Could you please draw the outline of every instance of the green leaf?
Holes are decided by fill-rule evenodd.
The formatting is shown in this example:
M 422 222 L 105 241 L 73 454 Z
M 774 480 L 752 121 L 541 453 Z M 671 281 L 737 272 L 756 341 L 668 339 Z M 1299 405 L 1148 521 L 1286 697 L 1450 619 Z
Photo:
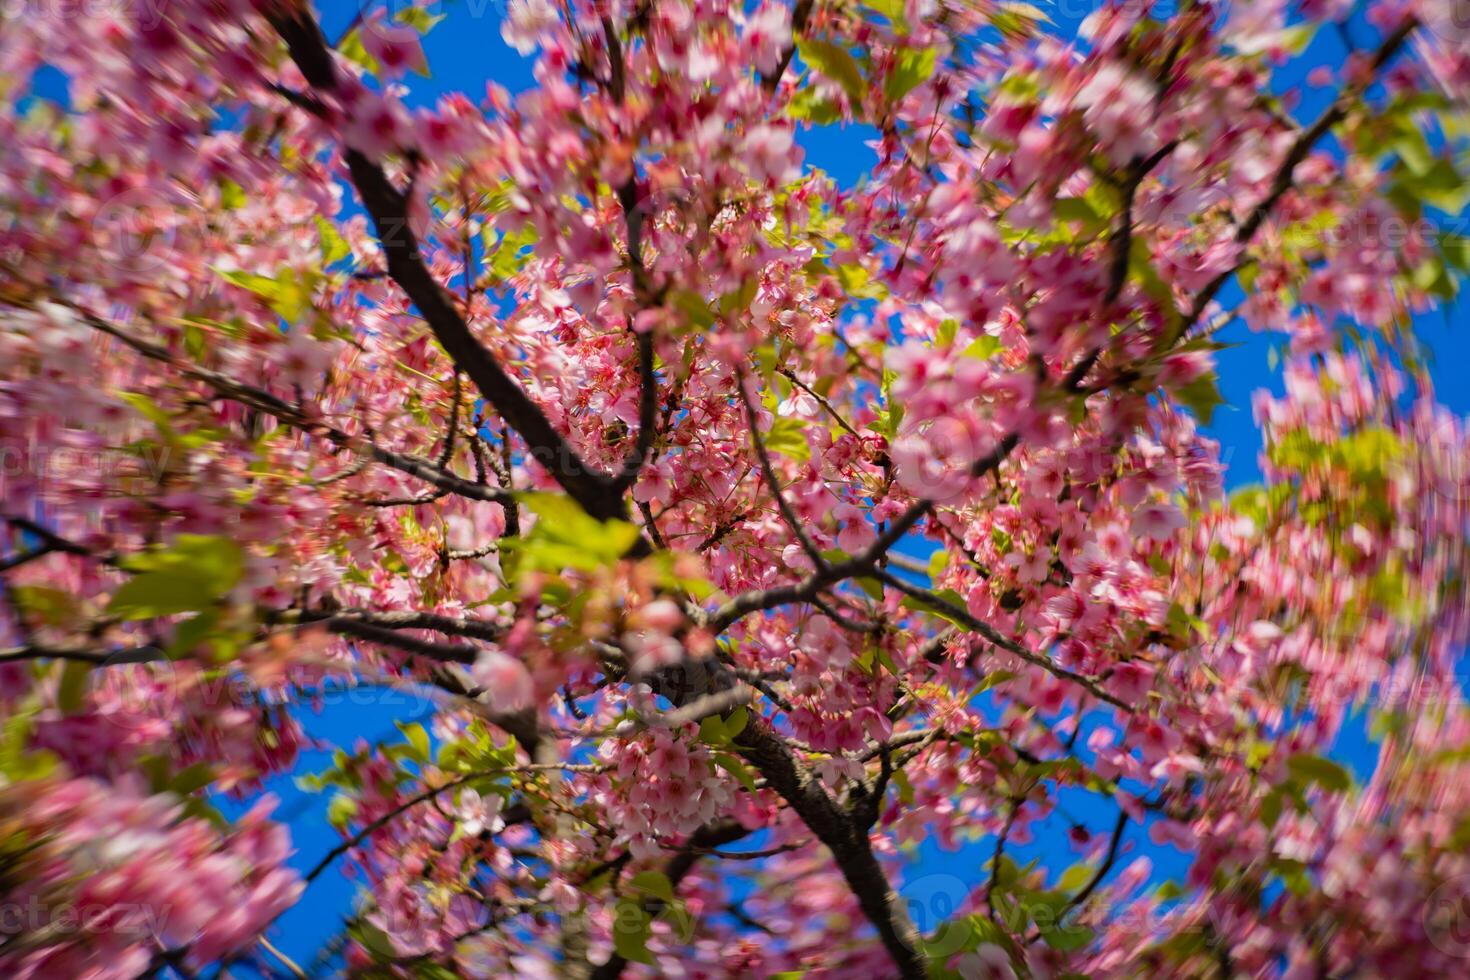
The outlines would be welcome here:
M 406 723 L 399 721 L 395 721 L 395 727 L 405 736 L 412 751 L 411 757 L 414 761 L 424 764 L 429 763 L 432 758 L 430 738 L 428 732 L 421 723 Z
M 1013 15 L 1029 20 L 1047 23 L 1051 23 L 1050 17 L 1040 8 L 1030 3 L 1019 0 L 1008 0 L 999 4 L 1000 8 Z
M 655 961 L 646 947 L 651 934 L 651 919 L 640 903 L 627 899 L 620 899 L 615 908 L 613 926 L 613 943 L 615 952 L 628 961 L 651 965 Z
M 900 802 L 906 805 L 912 805 L 915 799 L 915 791 L 905 770 L 896 767 L 893 772 L 892 779 L 898 790 Z
M 724 752 L 713 753 L 714 762 L 734 777 L 748 790 L 753 793 L 759 791 L 754 773 L 738 756 Z
M 1053 203 L 1053 215 L 1060 222 L 1081 222 L 1086 230 L 1096 233 L 1106 229 L 1108 225 L 1107 219 L 1098 213 L 1092 202 L 1085 198 L 1071 197 L 1058 197 Z
M 1171 289 L 1168 284 L 1163 281 L 1153 263 L 1152 253 L 1146 240 L 1142 238 L 1135 238 L 1131 245 L 1128 264 L 1128 273 L 1137 279 L 1144 292 L 1171 320 L 1177 318 L 1177 309 Z
M 841 86 L 851 101 L 855 109 L 861 105 L 864 92 L 866 86 L 858 63 L 847 50 L 831 42 L 819 40 L 799 40 L 797 46 L 803 61 Z
M 1058 880 L 1056 885 L 1057 889 L 1068 892 L 1074 892 L 1080 889 L 1094 876 L 1096 869 L 1091 865 L 1084 863 L 1071 865 Z
M 1438 244 L 1446 262 L 1455 269 L 1461 272 L 1470 271 L 1470 237 L 1444 231 L 1439 237 Z
M 638 537 L 638 528 L 629 522 L 617 520 L 600 521 L 589 515 L 567 495 L 526 491 L 516 497 L 538 515 L 537 523 L 525 537 L 502 539 L 502 551 L 519 555 L 519 567 L 559 573 L 568 568 L 595 571 L 612 565 L 622 558 Z
M 742 733 L 748 723 L 748 710 L 742 706 L 736 706 L 723 722 L 726 741 L 732 741 Z
M 348 931 L 355 941 L 372 955 L 376 959 L 382 961 L 390 961 L 399 955 L 387 933 L 368 922 L 365 918 L 358 917 L 353 925 L 349 926 Z
M 114 594 L 108 606 L 108 613 L 125 619 L 141 619 L 204 610 L 226 594 L 238 583 L 243 573 L 243 554 L 237 544 L 222 536 L 180 535 L 168 548 L 129 558 L 123 563 L 126 569 L 140 573 L 120 587 Z
M 57 705 L 64 715 L 76 714 L 83 707 L 92 665 L 86 662 L 74 661 L 66 661 L 63 666 L 57 690 Z
M 887 289 L 880 283 L 872 280 L 870 273 L 864 266 L 856 262 L 850 262 L 835 266 L 832 270 L 846 294 L 852 298 L 867 299 L 883 299 L 887 294 Z
M 219 624 L 219 613 L 214 610 L 204 610 L 196 615 L 180 622 L 175 626 L 174 635 L 167 649 L 167 654 L 170 659 L 181 659 L 203 644 L 215 632 Z
M 203 581 L 185 572 L 167 571 L 141 575 L 123 584 L 113 595 L 106 610 L 110 615 L 126 620 L 138 620 L 203 610 L 218 597 Z
M 201 578 L 212 591 L 222 595 L 238 583 L 243 573 L 243 553 L 239 546 L 227 536 L 215 535 L 179 534 L 167 547 L 128 558 L 122 563 L 127 570 L 138 572 L 187 572 Z
M 766 434 L 763 441 L 767 450 L 771 452 L 777 452 L 802 462 L 809 461 L 811 453 L 810 447 L 802 431 L 805 424 L 801 419 L 788 416 L 778 416 L 773 421 L 771 428 Z
M 699 724 L 698 740 L 704 744 L 715 745 L 724 745 L 728 740 L 725 734 L 724 722 L 716 713 L 702 718 Z
M 654 870 L 648 870 L 635 875 L 630 881 L 630 887 L 634 890 L 648 894 L 667 902 L 675 901 L 674 889 L 669 877 L 662 872 Z
M 74 622 L 79 614 L 76 598 L 67 591 L 49 586 L 31 585 L 16 585 L 10 587 L 10 596 L 15 605 L 28 616 L 38 618 L 46 625 L 60 627 Z
M 1321 756 L 1310 754 L 1298 754 L 1287 759 L 1287 766 L 1293 777 L 1308 783 L 1315 783 L 1332 792 L 1345 792 L 1352 788 L 1353 780 L 1347 770 L 1337 763 Z
M 975 689 L 977 693 L 983 692 L 1003 683 L 1014 679 L 1019 676 L 1018 672 L 1007 670 L 995 670 L 985 674 Z
M 33 748 L 30 743 L 37 708 L 31 707 L 12 712 L 0 722 L 0 773 L 13 783 L 43 777 L 54 771 L 58 761 L 56 756 L 48 750 Z
M 1002 342 L 997 338 L 988 334 L 982 334 L 969 343 L 961 353 L 962 356 L 984 360 L 992 357 L 1002 349 Z
M 338 794 L 333 797 L 327 808 L 327 821 L 334 827 L 340 830 L 348 826 L 357 813 L 359 808 L 358 802 L 353 798 L 344 794 Z
M 1082 948 L 1092 941 L 1094 934 L 1093 929 L 1074 923 L 1040 928 L 1041 939 L 1049 946 L 1061 952 L 1073 952 Z
M 921 50 L 906 50 L 899 57 L 884 84 L 885 95 L 889 102 L 896 103 L 930 78 L 934 74 L 937 58 L 936 48 L 929 47 Z
M 753 303 L 758 287 L 758 281 L 754 276 L 742 280 L 739 288 L 725 292 L 719 297 L 718 308 L 721 315 L 728 316 L 748 311 Z
M 1412 174 L 1422 176 L 1428 173 L 1433 168 L 1435 155 L 1429 146 L 1425 135 L 1420 129 L 1412 126 L 1402 131 L 1393 144 L 1393 149 L 1398 152 L 1399 156 Z
M 1021 2 L 1001 2 L 990 14 L 991 24 L 1004 36 L 1009 39 L 1023 39 L 1036 35 L 1038 24 L 1051 22 L 1047 15 L 1039 8 L 1032 4 Z
M 216 268 L 216 272 L 227 281 L 261 297 L 274 312 L 289 324 L 297 323 L 310 305 L 313 282 L 300 280 L 292 269 L 282 269 L 275 278 L 238 270 L 223 270 Z
M 363 42 L 360 28 L 354 28 L 337 44 L 337 51 L 346 59 L 362 68 L 370 75 L 377 76 L 381 69 L 381 65 L 372 55 L 368 53 Z
M 197 762 L 173 774 L 167 784 L 167 790 L 179 796 L 188 796 L 210 785 L 215 777 L 215 772 L 211 764 L 206 762 Z
M 1203 424 L 1208 425 L 1212 419 L 1214 410 L 1218 406 L 1226 404 L 1219 391 L 1216 377 L 1212 374 L 1206 374 L 1176 389 L 1175 395 Z
M 790 118 L 819 126 L 829 125 L 842 119 L 842 110 L 836 102 L 821 96 L 815 89 L 803 88 L 792 97 L 787 106 L 786 113 Z
M 347 257 L 351 254 L 350 246 L 332 223 L 317 214 L 315 221 L 318 231 L 323 266 L 330 266 Z
M 491 254 L 488 263 L 489 269 L 496 280 L 503 282 L 517 273 L 524 267 L 532 247 L 540 237 L 533 223 L 528 222 L 516 230 L 503 234 L 493 245 L 489 238 L 493 232 L 489 225 L 485 226 L 484 233 L 486 239 L 487 251 Z
M 445 18 L 444 14 L 435 15 L 431 14 L 424 8 L 415 6 L 405 6 L 396 13 L 394 20 L 412 27 L 421 34 L 426 34 L 435 26 Z
M 1179 898 L 1186 894 L 1185 890 L 1176 880 L 1170 879 L 1163 882 L 1158 888 L 1155 893 L 1160 901 L 1170 901 Z
M 888 20 L 898 34 L 907 34 L 909 27 L 906 17 L 906 5 L 904 0 L 861 0 L 861 5 L 873 11 Z
M 954 624 L 969 629 L 968 624 L 965 619 L 959 617 L 943 606 L 912 596 L 907 596 L 900 602 L 903 608 L 931 614 Z M 967 612 L 967 603 L 953 588 L 933 592 L 936 598 Z
M 1273 856 L 1268 863 L 1269 872 L 1279 878 L 1292 893 L 1299 895 L 1308 895 L 1312 890 L 1312 883 L 1307 871 L 1307 865 L 1298 860 Z
M 227 178 L 222 178 L 218 183 L 220 194 L 220 206 L 222 210 L 230 211 L 237 210 L 245 204 L 247 199 L 243 189 L 239 184 Z

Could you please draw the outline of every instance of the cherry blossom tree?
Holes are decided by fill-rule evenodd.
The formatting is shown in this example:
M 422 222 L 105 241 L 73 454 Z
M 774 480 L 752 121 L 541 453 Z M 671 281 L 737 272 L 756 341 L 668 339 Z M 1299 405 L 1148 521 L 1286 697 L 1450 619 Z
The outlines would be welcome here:
M 330 36 L 303 0 L 38 1 L 0 6 L 0 450 L 4 460 L 0 670 L 0 973 L 23 978 L 229 975 L 688 977 L 1463 976 L 1470 967 L 1470 716 L 1456 674 L 1470 631 L 1470 433 L 1436 398 L 1413 318 L 1451 303 L 1470 262 L 1470 240 L 1457 234 L 1470 132 L 1470 14 L 1462 0 L 1110 2 L 1064 37 L 1035 6 L 991 0 L 512 0 L 497 23 L 506 43 L 535 60 L 535 86 L 514 97 L 496 85 L 410 109 L 425 31 L 489 29 L 485 4 L 372 3 Z M 1283 394 L 1257 396 L 1265 482 L 1229 492 L 1210 422 L 1220 331 L 1237 324 L 1281 338 Z M 431 696 L 433 721 L 340 747 L 324 772 L 303 766 L 314 705 L 342 686 Z M 349 874 L 361 896 L 318 961 L 297 963 L 272 942 L 273 925 L 321 876 Z M 299 857 L 262 786 L 284 774 L 327 796 L 338 847 Z M 802 133 L 856 122 L 876 131 L 872 172 L 848 188 L 803 161 Z M 985 847 L 965 887 L 936 911 L 906 855 L 924 840 Z M 1269 93 L 1315 37 L 1344 54 L 1311 74 L 1319 115 Z M 1366 781 L 1329 757 L 1343 725 L 1366 713 L 1379 757 Z M 1179 879 L 1154 873 L 1141 841 L 1188 856 Z

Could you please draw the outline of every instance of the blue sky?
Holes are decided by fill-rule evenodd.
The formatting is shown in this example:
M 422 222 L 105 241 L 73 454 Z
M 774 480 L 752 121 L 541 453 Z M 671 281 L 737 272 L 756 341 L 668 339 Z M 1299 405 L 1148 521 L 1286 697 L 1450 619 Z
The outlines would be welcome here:
M 412 104 L 429 104 L 444 92 L 461 91 L 477 98 L 492 80 L 515 92 L 532 85 L 531 62 L 504 44 L 499 35 L 498 4 L 472 0 L 447 5 L 450 17 L 429 35 L 425 47 L 434 76 L 429 80 L 411 77 Z M 1239 345 L 1218 353 L 1222 393 L 1228 404 L 1217 412 L 1208 432 L 1220 442 L 1232 488 L 1258 479 L 1260 439 L 1250 413 L 1251 392 L 1264 387 L 1280 392 L 1279 372 L 1272 366 L 1271 347 L 1282 339 L 1252 334 L 1237 324 L 1226 329 L 1219 339 Z M 919 926 L 932 929 L 972 885 L 984 880 L 992 844 L 986 839 L 947 854 L 930 841 L 921 846 L 903 894 L 914 902 Z M 322 943 L 339 931 L 342 918 L 348 914 L 355 885 L 332 870 L 315 881 L 303 902 L 280 921 L 276 942 L 305 966 Z M 427 720 L 429 705 L 398 695 L 386 700 L 363 695 L 329 706 L 320 715 L 302 716 L 310 732 L 327 741 L 346 746 L 358 739 L 396 738 L 393 721 L 412 718 Z M 1435 354 L 1434 372 L 1440 398 L 1459 414 L 1470 412 L 1470 389 L 1456 374 L 1470 352 L 1467 335 L 1470 322 L 1462 305 L 1421 319 L 1420 332 Z M 801 136 L 809 165 L 820 167 L 848 187 L 864 173 L 875 157 L 865 143 L 874 133 L 864 126 L 829 126 Z M 270 788 L 282 798 L 298 852 L 295 865 L 305 871 L 340 840 L 324 821 L 327 797 L 302 794 L 285 778 L 273 780 Z M 1344 58 L 1343 42 L 1331 32 L 1321 32 L 1298 66 L 1277 77 L 1277 92 L 1301 91 L 1298 118 L 1313 119 L 1330 99 L 1332 93 L 1304 86 L 1306 72 L 1316 64 L 1340 65 Z M 1188 862 L 1183 854 L 1148 843 L 1145 831 L 1132 825 L 1124 839 L 1136 854 L 1147 854 L 1154 862 L 1158 879 L 1181 875 Z M 1110 829 L 1115 811 L 1089 793 L 1064 793 L 1065 813 L 1100 834 Z M 1360 724 L 1345 730 L 1335 754 L 1361 775 L 1371 772 L 1375 752 Z M 1058 814 L 1038 844 L 1013 850 L 1022 860 L 1065 845 L 1066 818 Z M 336 38 L 356 11 L 355 3 L 325 3 L 327 36 Z M 1072 32 L 1086 11 L 1082 0 L 1070 0 L 1056 16 L 1062 30 Z M 326 753 L 308 753 L 299 771 L 319 771 L 330 762 Z M 1066 854 L 1049 854 L 1046 863 L 1061 871 L 1075 859 Z M 1361 25 L 1359 44 L 1371 43 L 1372 33 Z M 1240 297 L 1227 291 L 1221 300 L 1229 305 Z

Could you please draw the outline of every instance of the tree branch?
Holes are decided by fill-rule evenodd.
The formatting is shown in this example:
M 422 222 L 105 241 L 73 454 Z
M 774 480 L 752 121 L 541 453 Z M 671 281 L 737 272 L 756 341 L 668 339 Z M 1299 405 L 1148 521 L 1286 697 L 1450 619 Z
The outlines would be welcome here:
M 920 938 L 900 899 L 889 884 L 871 849 L 867 829 L 842 810 L 817 780 L 799 764 L 792 752 L 763 718 L 753 715 L 737 739 L 737 750 L 790 805 L 816 837 L 827 846 L 867 918 L 874 925 L 883 944 L 904 980 L 920 980 L 928 975 L 926 961 L 920 949 Z
M 874 574 L 886 584 L 912 597 L 949 618 L 960 623 L 992 644 L 1035 666 L 1042 668 L 1057 677 L 1078 684 L 1095 697 L 1129 713 L 1133 713 L 1134 708 L 1100 687 L 1094 679 L 1068 669 L 1028 649 L 1001 633 L 988 623 L 973 616 L 965 609 L 928 590 L 912 585 L 882 569 L 875 569 Z
M 1309 127 L 1301 132 L 1287 152 L 1267 194 L 1253 209 L 1237 230 L 1236 242 L 1243 246 L 1250 243 L 1278 202 L 1294 185 L 1296 169 L 1307 157 L 1316 144 L 1338 123 L 1345 119 L 1353 103 L 1376 78 L 1378 72 L 1392 60 L 1419 25 L 1417 19 L 1409 18 L 1384 40 L 1375 53 L 1362 81 L 1345 88 L 1331 106 Z M 1222 288 L 1246 264 L 1242 260 L 1218 275 L 1198 293 L 1189 312 L 1168 340 L 1167 348 L 1187 334 Z
M 744 838 L 751 832 L 734 820 L 726 818 L 707 824 L 692 834 L 685 848 L 666 862 L 662 871 L 675 891 L 692 870 L 698 859 L 715 848 Z M 627 960 L 614 952 L 606 962 L 591 971 L 589 980 L 617 980 L 627 965 Z M 642 903 L 644 911 L 651 919 L 662 911 L 663 901 L 654 897 L 646 897 Z
M 207 385 L 221 397 L 238 402 L 270 415 L 283 424 L 307 433 L 321 436 L 329 441 L 382 464 L 428 482 L 443 491 L 471 499 L 505 504 L 514 500 L 512 493 L 479 484 L 449 473 L 423 457 L 390 451 L 371 443 L 363 445 L 363 440 L 312 416 L 300 406 L 288 402 L 263 389 L 245 384 L 215 371 L 182 362 L 165 348 L 138 338 L 80 307 L 69 306 L 95 329 L 120 341 L 143 356 L 174 368 L 187 378 Z
M 481 394 L 525 441 L 529 452 L 590 515 L 599 519 L 626 519 L 626 509 L 611 477 L 591 468 L 528 395 L 472 333 L 446 289 L 430 274 L 408 220 L 408 201 L 379 165 L 354 148 L 344 146 L 341 151 L 361 201 L 372 219 L 387 261 L 389 274 L 410 299 L 452 361 L 469 376 Z M 318 93 L 333 94 L 338 84 L 333 59 L 314 17 L 303 8 L 289 12 L 278 10 L 270 19 L 306 80 Z
M 737 387 L 751 433 L 751 441 L 759 461 L 761 471 L 783 519 L 817 570 L 827 569 L 827 563 L 821 552 L 807 534 L 800 521 L 783 494 L 768 453 L 759 433 L 757 415 L 745 387 L 745 373 L 737 370 Z
M 777 66 L 768 74 L 761 74 L 760 79 L 762 85 L 769 92 L 774 92 L 779 85 L 782 77 L 789 66 L 797 50 L 796 38 L 804 30 L 814 5 L 814 0 L 798 0 L 793 10 L 791 27 L 792 41 L 783 52 Z

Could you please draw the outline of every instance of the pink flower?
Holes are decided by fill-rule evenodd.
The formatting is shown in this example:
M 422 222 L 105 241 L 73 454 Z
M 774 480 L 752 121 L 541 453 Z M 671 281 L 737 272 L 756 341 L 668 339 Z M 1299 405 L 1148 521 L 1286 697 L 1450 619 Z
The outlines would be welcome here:
M 549 32 L 560 24 L 560 18 L 554 6 L 547 0 L 510 0 L 505 17 L 501 23 L 501 35 L 505 41 L 523 55 L 528 55 L 534 52 L 537 46 Z
M 406 112 L 397 98 L 363 90 L 346 109 L 347 116 L 342 128 L 342 139 L 348 145 L 374 160 L 400 150 L 405 144 L 412 127 Z
M 535 694 L 533 681 L 525 666 L 518 660 L 500 651 L 487 649 L 480 653 L 471 671 L 474 680 L 483 693 L 484 700 L 496 711 L 516 711 L 531 705 Z
M 792 128 L 783 125 L 761 124 L 746 131 L 744 161 L 752 177 L 770 187 L 778 187 L 795 180 L 799 173 L 800 148 L 795 145 Z
M 876 539 L 876 531 L 859 508 L 849 504 L 842 504 L 833 509 L 833 517 L 839 522 L 841 529 L 837 538 L 838 546 L 850 554 L 859 554 Z
M 1115 164 L 1126 165 L 1136 157 L 1145 155 L 1152 144 L 1151 127 L 1154 116 L 1154 90 L 1148 81 L 1116 62 L 1104 62 L 1076 93 L 1075 104 L 1084 110 L 1084 117 Z
M 790 15 L 787 7 L 777 3 L 765 2 L 747 19 L 743 39 L 751 59 L 759 72 L 766 73 L 773 72 L 791 41 Z
M 473 837 L 487 831 L 492 834 L 500 832 L 505 825 L 499 814 L 504 799 L 496 792 L 484 797 L 475 789 L 466 787 L 460 791 L 456 813 L 461 828 L 466 835 Z
M 1178 507 L 1171 503 L 1153 501 L 1143 504 L 1135 511 L 1131 524 L 1132 533 L 1136 536 L 1158 542 L 1170 541 L 1178 530 L 1186 526 L 1186 519 Z
M 389 24 L 381 11 L 362 25 L 361 34 L 364 50 L 379 62 L 386 77 L 396 77 L 411 69 L 421 74 L 427 74 L 428 66 L 422 49 L 418 31 L 409 26 Z

